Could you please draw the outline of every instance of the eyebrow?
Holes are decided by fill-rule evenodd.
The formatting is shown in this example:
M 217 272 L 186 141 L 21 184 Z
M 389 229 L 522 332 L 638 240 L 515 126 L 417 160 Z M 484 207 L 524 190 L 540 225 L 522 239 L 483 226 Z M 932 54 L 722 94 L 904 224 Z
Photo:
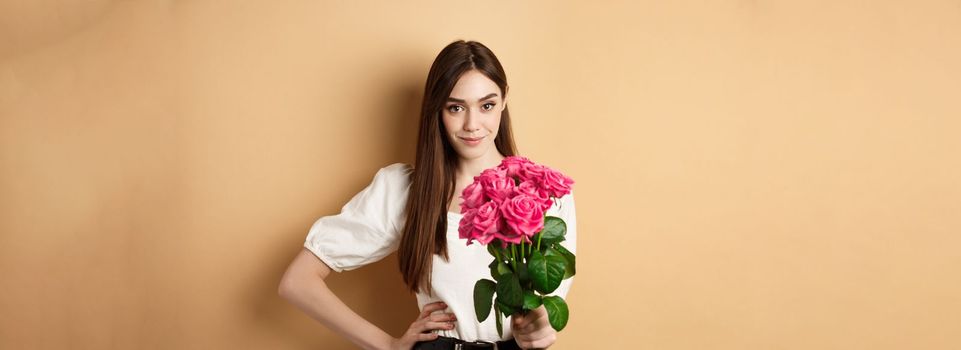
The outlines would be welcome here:
M 496 93 L 491 93 L 477 100 L 478 102 L 482 101 L 498 96 Z M 448 97 L 446 101 L 453 102 L 465 103 L 465 100 L 455 98 L 451 97 Z

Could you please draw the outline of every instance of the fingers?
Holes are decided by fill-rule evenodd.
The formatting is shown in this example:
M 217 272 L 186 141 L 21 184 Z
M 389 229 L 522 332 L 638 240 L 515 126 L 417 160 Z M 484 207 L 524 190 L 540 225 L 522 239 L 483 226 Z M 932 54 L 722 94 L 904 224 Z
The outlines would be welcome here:
M 446 303 L 441 301 L 430 303 L 425 305 L 420 314 L 419 319 L 424 318 L 436 311 L 446 309 L 447 307 Z
M 453 313 L 443 312 L 429 314 L 419 319 L 412 324 L 409 330 L 413 333 L 429 333 L 435 330 L 450 330 L 455 328 L 456 317 Z M 429 310 L 437 308 L 433 306 L 429 308 L 425 306 L 425 310 Z
M 520 348 L 525 349 L 542 349 L 547 348 L 553 345 L 556 341 L 556 333 L 552 333 L 547 336 L 535 339 L 528 339 L 514 338 Z
M 428 321 L 423 323 L 423 328 L 425 332 L 435 330 L 451 330 L 455 328 L 455 324 L 451 322 L 442 322 Z
M 533 318 L 527 315 L 521 315 L 520 313 L 512 315 L 511 326 L 516 330 L 523 330 L 528 329 L 533 322 Z
M 428 316 L 427 318 L 429 321 L 442 322 L 451 322 L 456 321 L 456 317 L 455 314 L 451 313 L 436 313 Z
M 525 330 L 532 329 L 535 323 L 547 323 L 547 316 L 546 309 L 539 307 L 539 308 L 532 310 L 525 315 L 518 313 L 512 314 L 512 327 L 519 330 Z
M 535 340 L 547 337 L 552 334 L 556 334 L 556 331 L 548 324 L 543 325 L 535 324 L 523 330 L 517 330 L 514 334 L 516 338 L 526 340 Z
M 539 317 L 532 312 L 517 323 L 526 324 L 521 328 L 517 329 L 514 333 L 515 339 L 522 349 L 527 349 L 546 348 L 552 345 L 556 340 L 557 333 L 549 324 L 547 317 Z
M 432 330 L 446 330 L 453 329 L 456 317 L 453 313 L 445 312 L 436 312 L 448 308 L 446 303 L 438 301 L 431 303 L 425 305 L 417 319 L 413 322 L 405 333 L 403 339 L 412 343 L 419 341 L 430 341 L 438 338 L 440 335 Z
M 521 347 L 525 349 L 540 348 L 546 348 L 553 344 L 556 339 L 556 332 L 550 325 L 547 316 L 546 310 L 535 309 L 524 315 L 518 314 L 513 314 L 511 323 L 513 330 L 515 339 Z
M 440 329 L 447 330 L 454 329 L 456 320 L 456 316 L 452 313 L 436 313 L 430 315 L 422 320 L 423 324 L 422 326 L 425 331 L 430 331 L 436 329 Z
M 418 333 L 416 339 L 419 341 L 428 341 L 436 339 L 439 335 L 436 333 Z

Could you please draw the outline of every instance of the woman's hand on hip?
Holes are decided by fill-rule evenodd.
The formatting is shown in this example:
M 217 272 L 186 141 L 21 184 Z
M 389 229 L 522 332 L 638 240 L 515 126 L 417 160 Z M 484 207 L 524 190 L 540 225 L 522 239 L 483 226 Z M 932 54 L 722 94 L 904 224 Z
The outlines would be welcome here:
M 518 313 L 512 314 L 511 327 L 515 340 L 522 349 L 540 349 L 547 348 L 552 345 L 556 340 L 557 332 L 550 326 L 546 309 L 542 305 L 536 309 L 530 311 L 525 315 Z
M 415 320 L 410 326 L 406 332 L 399 338 L 394 338 L 391 344 L 391 349 L 404 350 L 410 350 L 419 341 L 428 341 L 436 339 L 439 335 L 431 331 L 442 329 L 448 330 L 453 329 L 456 318 L 453 313 L 439 313 L 433 314 L 433 312 L 446 309 L 447 305 L 442 302 L 436 302 L 425 305 L 417 320 Z

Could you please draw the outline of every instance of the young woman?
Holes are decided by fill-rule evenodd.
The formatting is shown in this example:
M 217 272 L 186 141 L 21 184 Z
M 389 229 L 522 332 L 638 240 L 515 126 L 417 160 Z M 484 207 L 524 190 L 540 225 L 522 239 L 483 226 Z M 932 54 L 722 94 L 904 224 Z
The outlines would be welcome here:
M 318 219 L 310 229 L 302 250 L 289 266 L 279 286 L 279 294 L 320 323 L 365 349 L 487 349 L 548 348 L 556 339 L 556 333 L 550 326 L 543 306 L 525 315 L 513 314 L 502 339 L 497 334 L 493 312 L 484 322 L 477 322 L 473 306 L 473 286 L 478 279 L 491 277 L 487 266 L 492 259 L 482 244 L 467 245 L 458 235 L 460 194 L 483 170 L 497 166 L 505 157 L 516 155 L 507 103 L 508 84 L 501 64 L 488 48 L 478 42 L 458 40 L 446 46 L 435 59 L 428 74 L 422 106 L 415 165 L 395 163 L 379 169 L 370 184 L 347 203 L 339 214 Z M 326 287 L 324 280 L 331 271 L 351 270 L 381 259 L 394 251 L 398 251 L 400 271 L 409 290 L 415 293 L 421 312 L 405 333 L 395 338 L 353 312 Z M 574 253 L 576 246 L 576 220 L 572 191 L 546 213 L 563 218 L 569 227 L 564 246 Z M 566 296 L 572 279 L 563 281 L 553 295 Z

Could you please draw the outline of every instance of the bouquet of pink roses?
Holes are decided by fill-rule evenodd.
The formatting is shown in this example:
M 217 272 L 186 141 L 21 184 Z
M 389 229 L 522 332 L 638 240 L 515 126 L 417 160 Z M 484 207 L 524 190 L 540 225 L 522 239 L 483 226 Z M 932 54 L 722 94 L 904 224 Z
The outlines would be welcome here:
M 575 275 L 575 255 L 561 245 L 567 230 L 566 223 L 561 218 L 545 215 L 556 200 L 570 193 L 574 181 L 562 173 L 519 156 L 506 157 L 498 167 L 485 170 L 462 192 L 461 212 L 463 216 L 459 223 L 459 235 L 469 245 L 476 241 L 486 245 L 494 260 L 489 266 L 493 280 L 481 279 L 474 285 L 474 305 L 478 321 L 485 321 L 493 306 L 498 334 L 502 335 L 502 315 L 527 312 L 543 305 L 547 311 L 552 328 L 559 331 L 565 327 L 569 317 L 568 306 L 562 297 L 549 295 L 558 288 L 561 282 Z

